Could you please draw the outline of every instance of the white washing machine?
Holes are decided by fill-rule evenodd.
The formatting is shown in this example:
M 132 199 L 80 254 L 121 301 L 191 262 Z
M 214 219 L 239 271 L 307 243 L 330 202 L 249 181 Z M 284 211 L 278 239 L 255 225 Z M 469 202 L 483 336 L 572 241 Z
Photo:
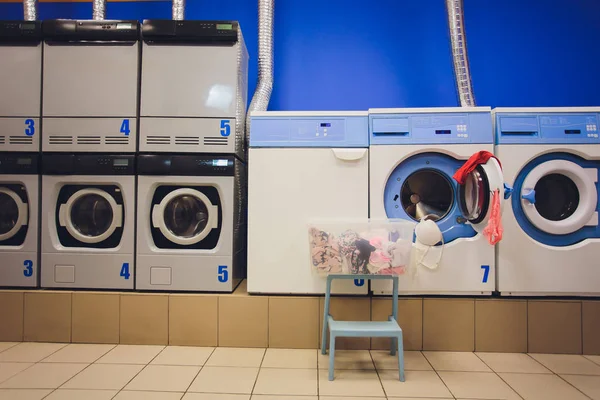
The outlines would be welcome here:
M 600 107 L 586 108 L 498 108 L 493 111 L 497 143 L 496 152 L 502 159 L 506 180 L 514 183 L 514 192 L 509 207 L 505 207 L 504 218 L 504 238 L 498 247 L 498 289 L 502 295 L 528 295 L 541 296 L 550 295 L 598 296 L 600 292 L 600 271 L 598 259 L 600 255 L 599 192 L 598 176 L 600 167 Z
M 0 147 L 0 151 L 39 152 L 40 148 L 40 113 L 42 66 L 42 32 L 41 21 L 0 21 Z
M 41 251 L 41 287 L 51 288 L 134 289 L 134 265 L 135 155 L 65 154 L 42 154 L 42 188 Z
M 493 134 L 490 107 L 470 108 L 376 109 L 369 110 L 370 148 L 370 219 L 393 218 L 417 220 L 427 216 L 435 220 L 443 235 L 443 252 L 437 269 L 418 268 L 414 276 L 405 275 L 399 281 L 399 291 L 404 294 L 435 294 L 476 295 L 489 294 L 495 290 L 495 248 L 489 244 L 482 232 L 487 224 L 491 210 L 492 191 L 500 190 L 501 199 L 505 196 L 501 167 L 494 157 L 475 169 L 463 185 L 459 185 L 452 177 L 470 156 L 480 151 L 493 152 Z M 391 294 L 391 284 L 375 280 L 372 285 L 373 294 Z
M 244 276 L 245 266 L 245 212 L 242 208 L 246 173 L 244 164 L 233 155 L 159 155 L 138 155 L 137 257 L 136 266 L 136 289 L 148 290 L 232 292 Z
M 0 265 L 0 287 L 36 287 L 38 283 L 38 229 L 39 219 L 39 155 L 35 153 L 5 153 L 0 155 L 0 257 L 2 261 Z
M 248 291 L 252 293 L 307 294 L 321 294 L 325 292 L 326 279 L 312 272 L 311 268 L 308 235 L 308 223 L 319 219 L 364 220 L 368 219 L 368 128 L 366 112 L 256 112 L 252 114 L 249 157 L 248 232 Z M 368 284 L 362 280 L 339 280 L 334 282 L 332 290 L 337 293 L 364 294 L 368 293 Z

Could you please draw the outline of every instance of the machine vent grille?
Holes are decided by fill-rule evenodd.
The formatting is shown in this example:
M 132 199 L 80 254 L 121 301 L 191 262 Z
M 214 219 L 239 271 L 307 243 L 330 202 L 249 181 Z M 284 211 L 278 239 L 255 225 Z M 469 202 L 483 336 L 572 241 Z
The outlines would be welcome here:
M 0 144 L 5 144 L 6 142 L 6 137 L 4 136 L 0 136 Z
M 228 143 L 228 137 L 205 137 L 204 140 L 204 145 L 207 146 L 226 146 Z
M 105 139 L 105 144 L 110 145 L 125 145 L 129 144 L 129 137 L 125 136 L 106 136 Z
M 147 136 L 146 140 L 146 144 L 151 145 L 169 145 L 170 143 L 170 136 L 166 135 L 160 136 L 155 135 L 153 136 Z
M 9 136 L 9 144 L 21 145 L 32 144 L 33 142 L 33 137 L 29 136 Z
M 101 140 L 100 136 L 77 136 L 77 144 L 86 145 L 92 145 L 97 144 L 97 145 L 101 144 Z
M 73 137 L 71 136 L 49 136 L 49 144 L 52 145 L 61 145 L 72 144 L 73 142 Z
M 175 136 L 175 144 L 178 145 L 199 145 L 200 143 L 200 137 Z

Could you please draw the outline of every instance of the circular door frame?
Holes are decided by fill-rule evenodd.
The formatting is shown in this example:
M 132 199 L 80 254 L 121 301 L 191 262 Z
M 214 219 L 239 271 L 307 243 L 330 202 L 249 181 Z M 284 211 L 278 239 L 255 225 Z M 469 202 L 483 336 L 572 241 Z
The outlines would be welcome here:
M 100 243 L 110 237 L 118 228 L 122 227 L 122 217 L 123 209 L 109 193 L 103 190 L 95 188 L 81 189 L 71 195 L 68 199 L 66 203 L 62 204 L 59 209 L 59 222 L 61 226 L 65 227 L 70 235 L 81 242 L 92 244 Z M 109 204 L 113 213 L 113 217 L 111 223 L 106 231 L 99 235 L 95 236 L 87 236 L 80 233 L 74 225 L 70 216 L 74 203 L 85 195 L 97 195 L 105 199 Z
M 28 206 L 26 202 L 23 202 L 21 198 L 12 190 L 8 188 L 4 187 L 0 187 L 0 193 L 4 194 L 12 198 L 17 206 L 18 214 L 17 221 L 13 227 L 7 232 L 3 234 L 0 234 L 0 241 L 8 240 L 18 233 L 23 226 L 28 224 Z
M 498 191 L 498 198 L 500 202 L 501 211 L 504 200 L 504 180 L 501 166 L 497 159 L 492 157 L 485 163 L 479 165 L 483 173 L 481 175 L 482 179 L 487 181 L 489 195 L 487 198 L 488 204 L 482 208 L 485 209 L 485 214 L 477 217 L 476 221 L 469 220 L 470 225 L 479 233 L 482 233 L 488 223 L 491 213 L 492 207 L 493 193 Z M 461 203 L 465 199 L 460 199 Z M 468 219 L 468 215 L 464 217 Z M 463 191 L 461 190 L 459 194 Z
M 546 233 L 557 235 L 566 235 L 577 231 L 586 226 L 593 217 L 596 211 L 598 197 L 595 183 L 588 175 L 585 168 L 571 161 L 559 159 L 546 161 L 533 168 L 525 178 L 522 185 L 520 196 L 521 206 L 525 215 L 534 227 Z M 522 196 L 532 190 L 541 178 L 552 173 L 563 175 L 572 180 L 575 184 L 579 193 L 580 201 L 574 213 L 566 219 L 559 221 L 552 221 L 545 218 L 539 214 L 534 204 L 523 198 Z
M 152 226 L 159 229 L 163 236 L 175 244 L 184 245 L 192 245 L 198 243 L 208 236 L 211 230 L 218 227 L 218 215 L 219 211 L 218 206 L 214 205 L 205 194 L 195 189 L 189 188 L 179 188 L 168 193 L 159 203 L 154 205 L 151 212 Z M 175 235 L 166 225 L 164 217 L 164 212 L 167 205 L 175 198 L 184 195 L 193 196 L 205 204 L 208 212 L 208 221 L 204 229 L 196 235 L 186 238 Z

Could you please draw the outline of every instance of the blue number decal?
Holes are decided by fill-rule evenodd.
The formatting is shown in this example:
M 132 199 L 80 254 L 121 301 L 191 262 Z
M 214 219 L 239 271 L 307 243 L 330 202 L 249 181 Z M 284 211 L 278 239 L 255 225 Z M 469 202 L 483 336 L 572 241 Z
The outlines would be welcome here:
M 365 282 L 364 279 L 355 279 L 354 282 L 355 286 L 359 287 L 363 286 Z
M 25 268 L 23 272 L 24 276 L 27 277 L 31 277 L 33 274 L 33 264 L 32 260 L 25 260 L 23 263 L 23 264 Z
M 35 133 L 35 121 L 32 119 L 26 119 L 25 122 L 26 127 L 24 133 L 28 136 L 33 136 Z
M 122 122 L 120 129 L 120 133 L 122 133 L 127 136 L 128 136 L 130 132 L 130 128 L 129 119 L 124 119 Z
M 220 135 L 226 137 L 230 135 L 230 128 L 231 130 L 230 124 L 230 120 L 221 120 L 220 123 Z
M 490 269 L 489 265 L 482 265 L 481 268 L 482 269 L 484 270 L 484 274 L 483 276 L 482 283 L 487 283 L 488 281 L 489 273 Z
M 228 273 L 227 269 L 228 267 L 224 265 L 222 265 L 218 267 L 218 280 L 219 282 L 224 283 L 228 281 Z
M 127 280 L 130 278 L 129 263 L 123 263 L 120 273 L 120 276 Z

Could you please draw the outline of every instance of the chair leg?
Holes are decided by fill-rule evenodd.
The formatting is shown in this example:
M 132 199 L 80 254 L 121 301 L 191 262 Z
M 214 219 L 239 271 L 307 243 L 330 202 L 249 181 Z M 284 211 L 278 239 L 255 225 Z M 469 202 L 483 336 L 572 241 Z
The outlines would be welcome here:
M 395 356 L 396 354 L 396 350 L 398 345 L 398 341 L 396 337 L 392 337 L 391 339 L 390 354 L 391 356 Z
M 329 365 L 329 378 L 328 376 L 329 381 L 333 381 L 334 379 L 334 368 L 335 348 L 335 336 L 330 334 L 330 344 Z
M 401 382 L 405 382 L 404 363 L 403 341 L 402 333 L 400 333 L 396 339 L 395 337 L 395 340 L 398 346 L 397 348 L 398 352 L 398 359 L 399 375 L 399 379 Z

